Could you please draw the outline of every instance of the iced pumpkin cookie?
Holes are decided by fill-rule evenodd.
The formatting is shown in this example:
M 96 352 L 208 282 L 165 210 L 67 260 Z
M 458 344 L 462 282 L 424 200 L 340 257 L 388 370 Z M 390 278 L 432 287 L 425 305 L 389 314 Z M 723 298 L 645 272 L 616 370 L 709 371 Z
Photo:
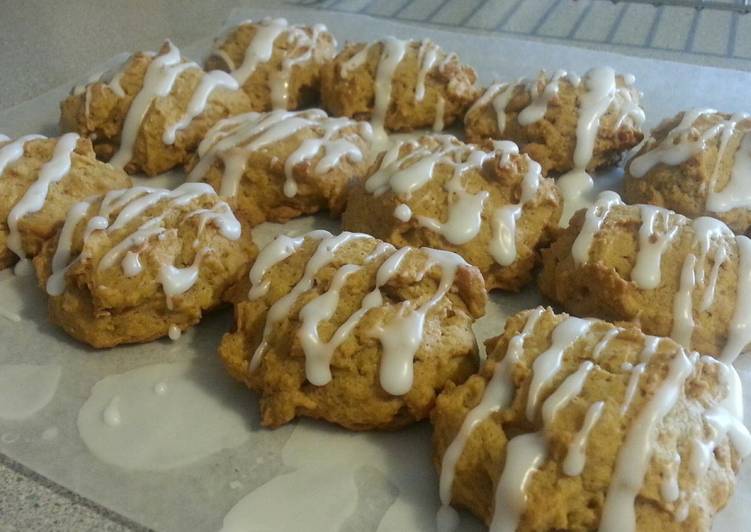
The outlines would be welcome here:
M 243 227 L 226 205 L 207 184 L 189 183 L 171 191 L 137 186 L 130 189 L 113 191 L 75 204 L 68 213 L 65 222 L 56 237 L 46 242 L 42 251 L 34 260 L 40 284 L 49 293 L 49 318 L 74 338 L 98 348 L 111 347 L 119 344 L 145 342 L 167 335 L 173 338 L 200 320 L 203 313 L 220 305 L 231 288 L 246 276 L 255 253 L 248 229 Z
M 543 294 L 573 314 L 637 322 L 646 333 L 671 337 L 685 347 L 716 356 L 729 363 L 751 344 L 751 240 L 744 236 L 735 236 L 725 224 L 713 218 L 701 217 L 692 221 L 677 213 L 650 205 L 624 205 L 614 192 L 604 192 L 590 209 L 578 211 L 571 224 L 543 254 L 543 270 L 539 278 L 539 286 Z
M 207 135 L 190 165 L 189 181 L 206 181 L 223 197 L 230 199 L 238 215 L 253 226 L 265 221 L 284 222 L 299 216 L 326 210 L 337 216 L 344 209 L 348 181 L 364 175 L 368 168 L 371 128 L 369 124 L 348 119 L 328 117 L 324 111 L 313 109 L 299 112 L 275 111 L 268 113 L 251 113 L 220 121 Z
M 535 79 L 506 83 L 495 83 L 471 106 L 464 119 L 466 135 L 470 141 L 477 142 L 487 138 L 512 140 L 517 143 L 521 150 L 540 163 L 546 173 L 563 173 L 574 169 L 589 172 L 615 164 L 624 152 L 636 146 L 644 137 L 641 130 L 644 114 L 639 102 L 640 93 L 634 86 L 633 76 L 618 75 L 609 67 L 593 68 L 582 77 L 561 70 L 552 75 L 542 72 Z
M 425 248 L 395 248 L 368 235 L 344 232 L 336 237 L 322 230 L 299 237 L 280 236 L 262 249 L 249 274 L 251 285 L 247 300 L 235 306 L 235 328 L 223 338 L 219 352 L 230 374 L 260 394 L 261 421 L 264 426 L 278 427 L 300 416 L 319 418 L 356 430 L 399 428 L 428 417 L 436 396 L 448 381 L 461 382 L 477 368 L 477 345 L 470 326 L 483 315 L 487 297 L 480 272 L 453 253 Z
M 653 131 L 651 137 L 627 166 L 624 184 L 624 197 L 628 202 L 652 204 L 668 208 L 689 217 L 712 216 L 723 221 L 737 233 L 747 233 L 751 227 L 751 117 L 745 114 L 730 115 L 710 109 L 695 109 L 681 113 L 665 121 Z
M 248 20 L 228 29 L 215 40 L 214 47 L 206 63 L 207 69 L 216 69 L 229 72 L 250 98 L 252 111 L 268 111 L 272 109 L 294 110 L 315 104 L 319 100 L 321 67 L 335 56 L 336 42 L 334 37 L 321 23 L 311 26 L 291 25 L 283 18 L 265 18 L 257 22 Z
M 130 187 L 130 178 L 120 170 L 97 160 L 89 140 L 81 138 L 76 134 L 70 133 L 57 138 L 49 138 L 39 135 L 27 135 L 14 140 L 0 134 L 0 179 L 3 189 L 0 195 L 0 269 L 14 265 L 17 261 L 29 259 L 38 254 L 44 241 L 53 236 L 58 227 L 62 224 L 70 207 L 82 199 L 114 189 Z
M 137 52 L 115 71 L 106 73 L 98 80 L 74 89 L 71 95 L 61 103 L 61 128 L 66 131 L 74 131 L 92 140 L 98 157 L 130 173 L 143 172 L 151 176 L 164 172 L 187 161 L 187 157 L 194 151 L 210 127 L 220 119 L 251 110 L 250 101 L 235 79 L 221 71 L 204 72 L 197 64 L 182 58 L 179 49 L 167 40 L 158 54 L 151 52 Z
M 553 180 L 542 177 L 539 165 L 526 155 L 520 155 L 516 146 L 509 142 L 490 143 L 481 147 L 462 143 L 449 135 L 434 135 L 397 143 L 381 157 L 367 178 L 353 181 L 343 217 L 343 228 L 367 233 L 398 246 L 426 246 L 455 252 L 480 269 L 488 289 L 518 290 L 530 281 L 533 270 L 540 260 L 539 249 L 550 242 L 561 212 L 560 195 Z
M 391 37 L 371 43 L 350 43 L 330 62 L 322 69 L 322 104 L 332 115 L 371 120 L 377 133 L 385 129 L 391 131 L 406 131 L 430 126 L 439 131 L 459 119 L 479 94 L 475 70 L 461 63 L 456 54 L 448 54 L 429 39 L 418 41 L 404 41 Z
M 439 530 L 451 530 L 458 520 L 450 505 L 468 509 L 495 531 L 590 530 L 629 532 L 642 531 L 710 531 L 712 517 L 729 502 L 742 459 L 751 453 L 751 436 L 743 424 L 740 380 L 731 365 L 686 350 L 672 340 L 646 336 L 636 328 L 618 328 L 604 321 L 579 319 L 539 308 L 509 318 L 503 335 L 488 342 L 488 360 L 479 373 L 457 387 L 450 383 L 439 397 L 433 414 L 435 463 L 440 474 L 440 493 L 443 506 L 439 514 Z

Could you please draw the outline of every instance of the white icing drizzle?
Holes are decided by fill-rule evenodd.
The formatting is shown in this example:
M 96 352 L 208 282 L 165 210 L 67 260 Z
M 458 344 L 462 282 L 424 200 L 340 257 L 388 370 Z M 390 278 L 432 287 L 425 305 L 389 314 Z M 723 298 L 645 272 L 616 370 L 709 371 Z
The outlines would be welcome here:
M 304 242 L 305 236 L 300 236 L 295 238 L 284 235 L 280 235 L 262 249 L 252 267 L 249 274 L 249 279 L 251 283 L 251 287 L 248 296 L 250 300 L 258 299 L 266 295 L 270 286 L 270 280 L 265 278 L 267 272 L 275 265 L 294 254 Z M 317 236 L 324 238 L 331 237 L 330 233 L 322 231 L 316 234 L 306 236 L 315 238 Z
M 681 461 L 681 457 L 678 452 L 674 452 L 666 464 L 664 469 L 662 481 L 660 485 L 660 494 L 664 501 L 673 503 L 678 500 L 680 495 L 680 488 L 678 480 L 678 474 Z
M 658 349 L 661 338 L 656 336 L 644 335 L 644 346 L 639 356 L 639 360 L 642 362 L 649 362 L 657 350 Z
M 7 224 L 9 232 L 6 243 L 7 247 L 21 259 L 26 258 L 21 236 L 18 226 L 19 222 L 26 216 L 40 211 L 44 206 L 50 187 L 68 174 L 72 163 L 72 155 L 76 148 L 79 137 L 76 133 L 66 133 L 58 139 L 51 157 L 40 169 L 36 181 L 27 189 L 22 197 L 11 209 L 7 219 Z
M 348 264 L 338 269 L 327 291 L 307 303 L 298 313 L 302 322 L 298 335 L 306 357 L 306 378 L 314 385 L 326 385 L 331 379 L 330 362 L 336 349 L 350 334 L 368 311 L 383 304 L 381 289 L 397 271 L 403 259 L 413 249 L 408 247 L 395 251 L 393 246 L 376 246 L 376 254 L 392 252 L 376 272 L 376 287 L 363 298 L 360 308 L 337 329 L 329 341 L 324 343 L 318 335 L 319 322 L 330 319 L 338 306 L 340 293 L 348 276 L 359 270 L 361 266 Z M 380 382 L 383 389 L 393 395 L 403 395 L 412 388 L 414 356 L 422 344 L 424 320 L 427 314 L 447 293 L 454 283 L 456 271 L 467 264 L 460 256 L 449 252 L 422 248 L 429 257 L 425 272 L 437 265 L 441 268 L 441 278 L 436 293 L 414 310 L 408 301 L 401 303 L 390 321 L 377 327 L 373 334 L 380 341 L 383 351 L 380 368 Z M 316 235 L 322 239 L 305 267 L 303 276 L 287 294 L 275 302 L 268 311 L 262 339 L 250 361 L 250 372 L 258 368 L 269 345 L 269 335 L 282 320 L 286 319 L 299 297 L 313 287 L 317 273 L 332 261 L 340 246 L 357 239 L 370 239 L 369 235 L 345 232 L 337 236 Z M 264 286 L 263 274 L 268 268 L 293 252 L 299 244 L 288 239 L 283 244 L 273 245 L 272 251 L 258 256 L 263 261 L 259 269 L 251 272 L 254 290 L 259 286 Z M 371 261 L 378 257 L 370 254 Z
M 360 145 L 366 145 L 373 135 L 369 124 L 344 118 L 329 118 L 323 110 L 312 109 L 296 112 L 278 110 L 267 113 L 248 113 L 219 121 L 209 132 L 198 148 L 200 160 L 188 176 L 188 181 L 200 181 L 219 157 L 224 162 L 224 168 L 220 190 L 220 196 L 234 196 L 245 171 L 249 153 L 265 148 L 290 137 L 308 127 L 317 137 L 304 139 L 288 157 L 284 165 L 285 177 L 284 192 L 287 197 L 294 197 L 297 192 L 297 184 L 293 177 L 296 165 L 307 162 L 322 153 L 322 157 L 312 169 L 315 174 L 322 175 L 334 168 L 343 158 L 357 164 L 365 158 Z
M 384 126 L 386 114 L 391 100 L 392 84 L 394 74 L 398 66 L 405 56 L 408 42 L 390 36 L 381 41 L 383 48 L 378 65 L 374 85 L 375 98 L 371 121 L 377 137 L 383 138 L 385 134 Z
M 521 193 L 518 203 L 502 206 L 494 211 L 491 218 L 492 237 L 489 248 L 490 253 L 496 262 L 503 266 L 511 265 L 516 259 L 517 255 L 516 240 L 517 230 L 516 225 L 523 211 L 524 206 L 536 196 L 540 186 L 542 177 L 541 166 L 526 155 L 523 155 L 527 168 L 525 175 L 521 183 Z M 502 144 L 496 143 L 496 149 L 501 151 L 504 155 L 509 154 L 518 154 L 518 148 L 514 143 L 507 152 Z
M 173 341 L 177 341 L 181 337 L 182 333 L 180 327 L 174 324 L 170 324 L 168 332 L 168 337 Z M 165 393 L 162 391 L 162 387 L 158 388 L 154 388 L 157 393 Z
M 573 317 L 567 317 L 555 327 L 552 333 L 550 347 L 536 358 L 532 366 L 533 374 L 529 389 L 526 407 L 526 416 L 530 421 L 534 420 L 537 407 L 543 389 L 560 370 L 564 353 L 583 335 L 588 331 L 592 322 Z
M 576 371 L 567 376 L 561 384 L 543 403 L 542 416 L 544 426 L 548 427 L 553 421 L 557 412 L 568 404 L 572 399 L 580 394 L 587 379 L 591 371 L 595 366 L 593 362 L 586 360 L 581 363 Z
M 35 140 L 46 139 L 46 137 L 39 135 L 26 135 L 19 138 L 0 147 L 0 177 L 4 173 L 5 169 L 11 164 L 23 157 L 24 153 L 24 147 L 26 143 Z M 5 142 L 10 141 L 10 138 L 3 136 L 4 138 L 0 142 Z
M 506 408 L 512 400 L 514 387 L 511 378 L 511 369 L 513 364 L 517 363 L 523 351 L 524 339 L 531 334 L 544 310 L 541 306 L 531 311 L 521 332 L 512 338 L 504 358 L 496 364 L 493 374 L 486 387 L 480 403 L 468 412 L 459 431 L 445 451 L 442 461 L 440 472 L 439 488 L 442 507 L 437 519 L 439 530 L 452 530 L 456 528 L 457 517 L 455 512 L 450 506 L 452 494 L 452 490 L 457 464 L 462 454 L 467 441 L 475 428 L 493 413 Z
M 375 336 L 380 340 L 383 350 L 380 369 L 380 381 L 383 389 L 393 395 L 403 395 L 411 389 L 413 381 L 413 359 L 422 343 L 425 317 L 430 310 L 443 299 L 453 285 L 457 269 L 468 264 L 459 255 L 446 251 L 427 248 L 421 249 L 429 255 L 429 262 L 426 271 L 436 265 L 441 268 L 441 277 L 439 285 L 434 295 L 416 309 L 412 309 L 408 301 L 402 303 L 395 318 L 381 327 Z
M 610 342 L 620 334 L 624 330 L 618 327 L 613 327 L 606 332 L 601 339 L 595 346 L 592 351 L 592 358 L 595 360 L 599 360 L 600 356 L 607 348 Z
M 751 240 L 744 236 L 735 236 L 739 258 L 738 268 L 737 295 L 732 319 L 728 329 L 728 339 L 720 355 L 721 360 L 729 364 L 733 362 L 748 346 L 751 341 Z
M 513 97 L 517 87 L 521 84 L 523 80 L 517 80 L 517 82 L 510 84 L 497 82 L 491 85 L 486 91 L 468 110 L 466 116 L 468 117 L 478 109 L 483 108 L 490 103 L 496 115 L 496 123 L 499 135 L 504 133 L 506 125 L 506 108 Z
M 733 166 L 729 180 L 721 190 L 715 190 L 716 170 L 713 174 L 713 179 L 709 186 L 706 205 L 707 210 L 711 212 L 726 212 L 736 208 L 751 208 L 751 135 L 747 131 L 743 136 L 736 152 Z M 718 164 L 720 159 L 718 155 Z
M 685 219 L 665 209 L 649 205 L 639 205 L 642 221 L 639 231 L 639 250 L 636 257 L 636 261 L 631 273 L 631 279 L 640 289 L 656 289 L 661 283 L 661 258 L 680 228 L 685 223 Z M 663 227 L 657 227 L 660 221 Z
M 163 142 L 168 145 L 174 144 L 177 132 L 185 128 L 199 115 L 203 112 L 208 102 L 209 97 L 216 88 L 223 88 L 235 90 L 240 89 L 236 80 L 226 73 L 222 71 L 215 70 L 204 74 L 192 95 L 185 112 L 178 122 L 176 122 L 165 129 L 163 136 Z
M 584 468 L 586 461 L 586 449 L 589 436 L 594 427 L 599 420 L 603 412 L 605 403 L 601 400 L 590 405 L 587 411 L 581 428 L 574 436 L 569 445 L 567 453 L 562 464 L 563 473 L 569 476 L 577 476 L 581 474 Z
M 271 100 L 273 109 L 289 109 L 289 87 L 292 69 L 296 66 L 311 60 L 320 33 L 326 31 L 326 27 L 322 24 L 315 24 L 310 28 L 311 34 L 309 35 L 306 28 L 298 26 L 290 26 L 287 31 L 287 43 L 293 46 L 293 53 L 283 58 L 279 70 L 272 72 L 270 76 Z
M 408 222 L 412 217 L 412 210 L 407 204 L 401 203 L 394 209 L 394 217 L 403 222 Z
M 652 456 L 656 428 L 673 407 L 680 396 L 685 381 L 692 371 L 698 357 L 696 354 L 688 355 L 681 348 L 670 362 L 667 376 L 644 407 L 633 419 L 618 454 L 613 475 L 608 490 L 599 527 L 602 532 L 616 530 L 626 532 L 633 532 L 636 527 L 635 500 L 640 489 Z
M 436 108 L 436 113 L 433 124 L 432 129 L 435 132 L 439 132 L 443 130 L 445 126 L 445 108 L 446 102 L 443 96 L 439 95 L 437 99 Z
M 430 39 L 425 39 L 421 41 L 418 51 L 417 63 L 419 67 L 415 89 L 415 101 L 422 102 L 425 95 L 425 81 L 427 73 L 432 69 L 438 57 L 439 49 Z
M 232 69 L 232 75 L 240 84 L 244 84 L 253 73 L 259 65 L 268 62 L 271 58 L 273 53 L 275 40 L 285 31 L 289 28 L 287 20 L 283 18 L 265 18 L 255 25 L 255 33 L 246 49 L 242 63 L 236 69 Z M 235 66 L 228 63 L 229 67 Z
M 544 435 L 539 432 L 519 435 L 513 438 L 507 443 L 505 464 L 503 472 L 496 488 L 493 518 L 489 528 L 490 532 L 511 532 L 517 529 L 518 523 L 527 506 L 526 487 L 536 469 L 546 459 L 548 451 Z
M 603 191 L 598 197 L 592 206 L 587 209 L 583 225 L 580 232 L 577 237 L 572 246 L 571 255 L 577 265 L 585 264 L 588 260 L 590 251 L 595 234 L 600 231 L 601 227 L 611 208 L 616 205 L 623 205 L 620 196 L 616 193 L 612 191 Z
M 627 385 L 623 403 L 620 412 L 622 416 L 627 413 L 633 400 L 642 375 L 646 368 L 646 362 L 640 362 L 631 369 L 631 373 Z
M 549 103 L 552 99 L 558 95 L 560 82 L 563 78 L 569 81 L 574 85 L 578 85 L 575 78 L 568 76 L 566 71 L 562 70 L 557 70 L 549 80 L 539 79 L 525 82 L 530 93 L 531 103 L 520 112 L 517 119 L 520 125 L 526 126 L 536 122 L 543 118 L 547 111 Z M 542 90 L 539 88 L 542 83 Z
M 83 247 L 91 234 L 96 231 L 114 232 L 123 228 L 135 218 L 160 201 L 168 201 L 170 206 L 179 207 L 202 195 L 216 195 L 209 185 L 201 183 L 186 183 L 171 191 L 142 187 L 108 192 L 103 198 L 96 216 L 89 219 L 83 237 Z M 142 269 L 139 254 L 150 238 L 163 235 L 167 231 L 162 224 L 162 214 L 143 223 L 114 246 L 100 259 L 97 269 L 102 270 L 110 268 L 119 262 L 124 275 L 131 278 L 140 274 Z M 71 251 L 72 242 L 75 231 L 90 209 L 93 199 L 76 204 L 69 210 L 59 236 L 52 262 L 52 271 L 45 288 L 50 296 L 60 296 L 65 288 L 65 274 L 71 266 L 80 260 L 81 254 L 73 257 Z M 203 256 L 210 252 L 210 248 L 203 248 L 196 253 L 193 264 L 185 268 L 179 268 L 170 263 L 162 262 L 158 278 L 171 308 L 171 298 L 189 290 L 198 279 L 200 263 Z M 198 209 L 187 214 L 182 221 L 195 216 L 199 218 L 199 235 L 210 221 L 227 240 L 237 240 L 241 234 L 241 225 L 230 209 L 221 207 L 221 201 L 210 210 Z M 109 217 L 116 209 L 121 209 L 111 224 Z
M 170 93 L 177 78 L 185 70 L 191 68 L 200 68 L 197 64 L 190 62 L 183 62 L 179 50 L 168 40 L 165 44 L 169 47 L 167 52 L 154 58 L 149 65 L 145 74 L 142 88 L 133 99 L 128 110 L 121 133 L 119 150 L 110 158 L 110 164 L 116 167 L 123 168 L 129 163 L 132 158 L 135 142 L 142 123 L 152 103 L 156 98 L 166 96 Z

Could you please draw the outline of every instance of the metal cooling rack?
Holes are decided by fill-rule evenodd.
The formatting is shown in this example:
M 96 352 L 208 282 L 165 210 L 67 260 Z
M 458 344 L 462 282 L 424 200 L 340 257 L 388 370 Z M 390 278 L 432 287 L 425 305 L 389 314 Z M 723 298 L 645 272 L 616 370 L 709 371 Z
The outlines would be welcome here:
M 571 43 L 623 52 L 657 56 L 706 64 L 751 68 L 751 15 L 746 15 L 751 9 L 751 0 L 497 0 L 291 0 L 289 3 L 329 10 L 366 14 L 383 18 L 457 28 L 481 30 L 536 39 Z

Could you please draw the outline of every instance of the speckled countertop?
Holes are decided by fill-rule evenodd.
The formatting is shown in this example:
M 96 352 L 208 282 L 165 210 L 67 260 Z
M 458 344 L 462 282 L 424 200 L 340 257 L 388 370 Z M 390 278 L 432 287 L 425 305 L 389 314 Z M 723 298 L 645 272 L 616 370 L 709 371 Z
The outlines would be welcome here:
M 381 17 L 494 31 L 535 39 L 570 42 L 575 45 L 611 49 L 629 53 L 747 69 L 751 63 L 751 32 L 743 30 L 751 24 L 751 15 L 742 16 L 706 11 L 700 15 L 689 9 L 674 13 L 666 11 L 678 8 L 617 4 L 596 0 L 541 0 L 521 6 L 521 2 L 509 0 L 495 2 L 479 1 L 400 0 L 378 2 L 363 0 L 328 0 L 312 3 L 324 8 L 361 12 Z M 273 1 L 220 0 L 187 2 L 179 0 L 40 0 L 34 1 L 2 0 L 3 14 L 0 20 L 0 110 L 7 109 L 56 87 L 81 77 L 93 66 L 122 51 L 156 48 L 166 36 L 183 45 L 215 33 L 232 8 L 238 5 L 274 5 Z M 35 473 L 0 453 L 0 532 L 42 530 L 108 531 L 144 530 L 140 526 L 91 502 Z M 647 30 L 642 43 L 632 43 L 635 33 L 627 28 L 631 18 Z M 482 25 L 493 20 L 492 11 L 507 18 L 491 28 Z M 650 24 L 643 24 L 643 17 L 633 15 L 638 11 L 651 18 Z M 728 36 L 721 44 L 706 36 Z M 591 36 L 602 35 L 601 43 Z M 531 21 L 526 29 L 524 16 Z M 301 0 L 288 3 L 311 3 Z

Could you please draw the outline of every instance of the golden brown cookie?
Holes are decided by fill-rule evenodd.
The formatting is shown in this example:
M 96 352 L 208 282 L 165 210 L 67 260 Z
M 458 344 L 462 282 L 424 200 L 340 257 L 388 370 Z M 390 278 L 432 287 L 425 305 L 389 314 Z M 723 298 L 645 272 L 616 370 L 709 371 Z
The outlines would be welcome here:
M 90 196 L 114 189 L 130 187 L 130 178 L 120 170 L 97 160 L 90 141 L 72 133 L 49 139 L 40 135 L 29 135 L 12 140 L 0 134 L 0 181 L 3 187 L 0 202 L 0 269 L 11 266 L 21 259 L 33 258 L 41 249 L 43 242 L 52 236 L 64 220 L 67 212 L 74 203 Z
M 479 142 L 486 138 L 511 140 L 517 143 L 521 150 L 541 164 L 545 173 L 563 173 L 575 169 L 589 172 L 615 164 L 624 152 L 636 146 L 644 137 L 641 130 L 644 114 L 639 102 L 640 93 L 634 86 L 633 76 L 618 75 L 609 67 L 591 69 L 580 79 L 576 74 L 559 71 L 551 76 L 543 71 L 535 79 L 518 81 L 513 83 L 495 83 L 471 106 L 464 119 L 466 135 L 471 142 Z
M 377 134 L 385 128 L 391 131 L 407 131 L 428 126 L 440 131 L 461 117 L 468 107 L 479 96 L 475 70 L 461 63 L 456 53 L 448 54 L 429 39 L 418 41 L 402 41 L 392 37 L 371 43 L 348 43 L 334 59 L 325 65 L 322 71 L 322 104 L 331 114 L 372 121 Z
M 747 233 L 751 227 L 751 120 L 745 113 L 732 115 L 709 109 L 694 109 L 680 113 L 659 125 L 639 152 L 627 165 L 624 186 L 624 198 L 631 203 L 648 203 L 668 208 L 689 217 L 712 216 L 721 219 L 737 233 Z
M 490 143 L 481 147 L 465 144 L 448 135 L 434 135 L 397 143 L 379 159 L 365 179 L 353 181 L 343 217 L 343 227 L 348 230 L 364 232 L 398 246 L 426 246 L 458 253 L 482 272 L 488 289 L 518 290 L 531 280 L 533 270 L 540 260 L 539 249 L 550 242 L 561 213 L 560 195 L 553 180 L 541 177 L 540 166 L 526 155 L 519 155 L 517 147 L 509 142 Z
M 183 59 L 178 49 L 167 40 L 157 55 L 152 52 L 138 52 L 128 59 L 117 71 L 103 74 L 101 79 L 74 89 L 71 95 L 61 103 L 61 128 L 65 131 L 73 131 L 90 138 L 99 157 L 130 173 L 143 172 L 150 176 L 162 173 L 186 161 L 212 125 L 223 118 L 251 110 L 250 100 L 232 76 L 220 71 L 205 72 L 195 63 Z
M 751 240 L 744 236 L 735 236 L 725 224 L 713 218 L 701 217 L 692 221 L 671 211 L 650 205 L 623 205 L 615 192 L 605 192 L 589 210 L 581 210 L 572 219 L 571 224 L 543 254 L 543 270 L 538 280 L 541 292 L 567 311 L 580 316 L 594 316 L 614 321 L 623 320 L 638 323 L 646 333 L 671 337 L 685 347 L 731 361 L 751 343 Z
M 477 368 L 477 345 L 470 325 L 483 314 L 487 297 L 479 271 L 453 253 L 430 249 L 396 248 L 370 236 L 346 232 L 336 236 L 321 230 L 296 238 L 280 236 L 262 249 L 249 275 L 251 286 L 247 300 L 235 305 L 235 329 L 223 338 L 219 352 L 230 374 L 260 394 L 261 424 L 275 428 L 301 416 L 320 418 L 353 430 L 396 429 L 427 417 L 441 388 L 449 381 L 461 382 Z
M 320 88 L 321 66 L 335 56 L 336 40 L 322 23 L 311 26 L 291 25 L 283 18 L 265 18 L 257 22 L 248 20 L 230 28 L 215 40 L 214 48 L 206 62 L 206 68 L 230 72 L 250 98 L 252 111 L 269 111 L 273 109 L 298 109 L 315 104 L 319 100 Z
M 268 113 L 249 113 L 221 121 L 207 135 L 189 166 L 188 181 L 206 181 L 222 196 L 230 199 L 237 214 L 251 225 L 256 225 L 265 221 L 284 222 L 299 216 L 326 210 L 337 216 L 344 209 L 348 182 L 364 175 L 368 168 L 369 149 L 372 130 L 369 124 L 344 118 L 330 118 L 322 110 L 313 109 L 299 112 L 290 112 L 279 110 Z
M 439 397 L 431 418 L 434 425 L 434 460 L 440 475 L 440 492 L 443 506 L 439 514 L 440 529 L 449 531 L 458 518 L 449 504 L 470 510 L 493 530 L 542 531 L 554 530 L 683 531 L 710 531 L 712 516 L 725 506 L 732 494 L 742 458 L 751 453 L 751 436 L 743 424 L 740 380 L 732 366 L 686 350 L 670 339 L 646 336 L 635 327 L 621 328 L 603 321 L 574 318 L 539 308 L 512 316 L 501 336 L 488 342 L 488 360 L 479 373 L 457 387 L 450 383 Z
M 87 199 L 73 206 L 56 238 L 47 241 L 34 262 L 40 284 L 49 293 L 49 318 L 74 338 L 98 348 L 149 341 L 168 335 L 173 338 L 200 320 L 203 313 L 220 305 L 231 288 L 246 275 L 255 252 L 248 228 L 241 225 L 225 202 L 221 201 L 207 184 L 187 183 L 172 191 L 138 186 Z

